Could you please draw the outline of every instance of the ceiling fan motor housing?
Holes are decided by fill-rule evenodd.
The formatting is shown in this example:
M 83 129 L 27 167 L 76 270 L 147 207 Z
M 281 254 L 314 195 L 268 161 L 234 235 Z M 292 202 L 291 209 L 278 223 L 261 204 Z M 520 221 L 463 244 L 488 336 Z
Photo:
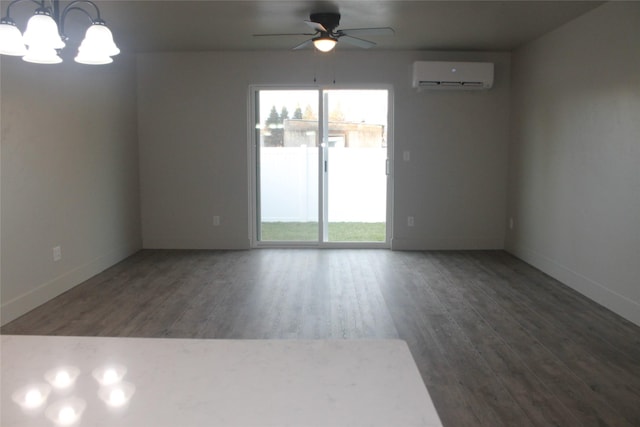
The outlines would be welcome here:
M 329 33 L 333 33 L 340 23 L 340 19 L 341 15 L 337 13 L 312 13 L 310 16 L 310 21 L 315 22 L 321 24 L 324 28 L 328 30 Z

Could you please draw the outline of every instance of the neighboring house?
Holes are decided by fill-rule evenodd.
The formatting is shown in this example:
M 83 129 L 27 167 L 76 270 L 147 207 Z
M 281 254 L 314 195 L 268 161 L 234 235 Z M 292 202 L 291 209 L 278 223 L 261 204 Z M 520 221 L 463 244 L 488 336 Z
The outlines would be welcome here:
M 385 125 L 348 122 L 339 122 L 329 121 L 329 147 L 369 148 L 386 147 Z M 283 125 L 262 131 L 263 146 L 270 147 L 284 146 L 285 147 L 318 146 L 319 142 L 318 135 L 318 120 L 285 119 Z

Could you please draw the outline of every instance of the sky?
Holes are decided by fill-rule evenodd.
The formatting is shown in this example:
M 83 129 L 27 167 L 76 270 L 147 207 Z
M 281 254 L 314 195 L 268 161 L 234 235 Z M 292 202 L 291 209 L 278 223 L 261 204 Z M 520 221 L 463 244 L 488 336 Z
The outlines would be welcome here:
M 383 124 L 387 129 L 387 110 L 388 90 L 327 90 L 329 98 L 329 109 L 338 104 L 348 122 L 362 122 L 370 124 Z M 295 110 L 299 105 L 303 112 L 308 104 L 312 107 L 316 115 L 318 110 L 318 90 L 260 90 L 260 114 L 259 121 L 263 125 L 271 110 L 274 105 L 279 114 L 284 106 L 288 109 L 289 117 L 293 116 Z

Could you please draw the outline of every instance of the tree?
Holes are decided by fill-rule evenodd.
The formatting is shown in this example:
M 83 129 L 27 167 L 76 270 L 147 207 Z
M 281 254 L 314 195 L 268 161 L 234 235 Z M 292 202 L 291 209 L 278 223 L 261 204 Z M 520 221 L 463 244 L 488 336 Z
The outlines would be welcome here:
M 289 115 L 288 110 L 284 105 L 281 110 L 280 117 L 280 123 L 284 123 L 285 120 L 289 119 Z
M 264 133 L 264 145 L 270 147 L 279 147 L 284 145 L 284 133 L 282 127 L 282 121 L 281 117 L 278 113 L 275 106 L 272 106 L 269 116 L 265 122 L 265 127 L 269 130 Z M 288 115 L 285 108 L 283 111 Z
M 303 118 L 302 110 L 301 109 L 299 105 L 298 105 L 295 110 L 293 115 L 293 119 L 298 119 L 298 120 Z
M 336 122 L 344 122 L 345 120 L 345 116 L 340 102 L 338 102 L 331 110 L 329 113 L 329 121 Z
M 267 128 L 271 127 L 271 125 L 276 125 L 280 123 L 281 123 L 280 118 L 278 114 L 275 106 L 272 106 L 269 117 L 267 118 L 265 123 Z
M 317 118 L 311 106 L 309 105 L 308 104 L 305 108 L 305 110 L 302 118 L 308 120 L 313 120 Z

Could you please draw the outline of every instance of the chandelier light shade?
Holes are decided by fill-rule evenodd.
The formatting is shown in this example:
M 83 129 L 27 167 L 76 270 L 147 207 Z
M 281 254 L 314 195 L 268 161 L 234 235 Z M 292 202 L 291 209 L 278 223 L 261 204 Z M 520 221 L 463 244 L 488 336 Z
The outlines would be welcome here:
M 100 52 L 89 50 L 79 50 L 77 55 L 74 59 L 75 62 L 83 64 L 92 65 L 99 65 L 108 64 L 114 61 L 110 56 Z
M 96 21 L 89 27 L 83 40 L 79 48 L 78 53 L 74 60 L 79 63 L 93 65 L 107 64 L 113 61 L 111 57 L 120 53 L 119 48 L 115 45 L 111 31 L 106 27 L 102 21 Z
M 108 27 L 102 22 L 95 21 L 88 29 L 86 33 L 85 38 L 80 46 L 80 50 L 87 49 L 94 49 L 104 53 L 110 56 L 114 56 L 120 53 L 119 48 L 115 45 L 112 34 Z
M 328 52 L 332 50 L 335 46 L 337 42 L 336 39 L 328 35 L 324 35 L 313 39 L 313 43 L 316 48 L 317 49 L 322 52 Z
M 63 62 L 62 58 L 58 54 L 55 48 L 44 46 L 30 46 L 27 51 L 26 55 L 21 58 L 27 62 L 41 64 L 57 64 Z
M 0 54 L 15 56 L 22 56 L 24 61 L 42 64 L 55 64 L 63 61 L 58 52 L 65 47 L 67 38 L 64 32 L 64 25 L 67 14 L 72 11 L 81 12 L 92 21 L 80 46 L 75 61 L 84 64 L 107 64 L 113 62 L 112 56 L 118 55 L 120 51 L 114 42 L 112 33 L 100 17 L 100 12 L 96 4 L 88 0 L 75 0 L 68 3 L 64 9 L 60 9 L 59 0 L 48 0 L 47 4 L 51 4 L 53 8 L 45 7 L 45 0 L 12 0 L 7 7 L 6 16 L 0 20 Z M 23 35 L 10 15 L 11 6 L 23 1 L 30 3 L 36 3 L 40 6 L 28 21 Z M 82 7 L 87 5 L 95 9 L 95 18 L 86 10 Z
M 23 41 L 23 36 L 13 20 L 9 18 L 3 18 L 0 22 L 0 54 L 15 56 L 26 56 L 27 50 Z
M 44 48 L 47 47 L 55 49 L 61 49 L 65 47 L 65 44 L 61 37 L 56 21 L 44 9 L 38 9 L 34 15 L 29 20 L 25 31 L 23 35 L 23 40 L 24 44 L 30 47 Z

